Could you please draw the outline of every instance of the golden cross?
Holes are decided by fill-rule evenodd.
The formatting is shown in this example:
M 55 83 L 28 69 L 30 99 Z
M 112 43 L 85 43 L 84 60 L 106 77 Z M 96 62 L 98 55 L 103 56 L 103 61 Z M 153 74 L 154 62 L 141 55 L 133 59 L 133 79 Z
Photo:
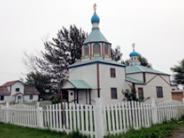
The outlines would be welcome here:
M 132 43 L 132 47 L 134 51 L 135 49 L 135 43 Z
M 96 2 L 93 6 L 94 12 L 96 12 L 97 3 L 96 5 Z

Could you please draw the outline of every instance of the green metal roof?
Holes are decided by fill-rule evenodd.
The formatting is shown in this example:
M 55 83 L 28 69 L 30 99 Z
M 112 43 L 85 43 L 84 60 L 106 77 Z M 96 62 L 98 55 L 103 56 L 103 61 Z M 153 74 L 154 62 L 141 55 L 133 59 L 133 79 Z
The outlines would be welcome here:
M 121 67 L 125 67 L 125 65 L 115 61 L 111 60 L 106 60 L 98 58 L 98 59 L 84 60 L 77 62 L 71 65 L 69 65 L 69 69 L 77 67 L 79 67 L 92 64 L 98 64 L 96 63 L 103 64 L 112 65 Z
M 154 69 L 139 65 L 133 65 L 131 66 L 127 66 L 126 68 L 126 72 L 127 74 L 138 73 L 143 73 L 141 72 L 150 73 L 159 74 L 166 75 L 170 75 L 156 70 Z
M 99 28 L 93 28 L 91 33 L 89 35 L 84 42 L 84 44 L 90 43 L 93 42 L 101 42 L 110 43 L 108 41 L 100 31 Z
M 69 80 L 69 81 L 75 88 L 80 89 L 92 89 L 92 87 L 87 83 L 83 80 Z
M 127 81 L 138 84 L 143 84 L 143 81 L 135 79 L 130 77 L 126 77 L 126 81 Z

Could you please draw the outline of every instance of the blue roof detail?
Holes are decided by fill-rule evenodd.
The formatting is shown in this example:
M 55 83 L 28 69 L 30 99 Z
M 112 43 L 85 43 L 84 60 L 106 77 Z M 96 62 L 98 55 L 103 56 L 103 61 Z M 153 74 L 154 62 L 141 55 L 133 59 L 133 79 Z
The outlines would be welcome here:
M 99 23 L 100 22 L 100 18 L 99 17 L 96 13 L 95 11 L 93 15 L 91 18 L 91 22 L 92 24 L 95 23 Z
M 133 66 L 127 66 L 126 69 L 126 74 L 142 73 L 144 72 L 147 73 L 159 74 L 166 75 L 170 75 L 165 73 L 164 73 L 151 68 L 146 67 L 141 65 L 135 65 Z
M 84 42 L 84 44 L 98 42 L 103 42 L 111 44 L 108 42 L 108 41 L 100 31 L 99 28 L 93 28 L 91 33 L 89 35 Z
M 129 56 L 132 57 L 136 57 L 141 55 L 137 52 L 135 51 L 134 51 L 132 52 L 131 52 Z

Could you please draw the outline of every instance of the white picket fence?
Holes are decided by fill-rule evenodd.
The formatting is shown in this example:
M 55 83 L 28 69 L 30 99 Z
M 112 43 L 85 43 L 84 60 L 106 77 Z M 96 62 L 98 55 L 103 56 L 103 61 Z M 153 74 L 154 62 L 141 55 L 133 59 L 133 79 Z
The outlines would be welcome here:
M 70 104 L 64 103 L 66 104 L 60 104 L 50 105 L 46 107 L 43 110 L 43 126 L 44 128 L 48 128 L 52 130 L 61 131 L 71 132 L 72 131 L 79 131 L 84 134 L 89 135 L 92 137 L 95 135 L 94 126 L 95 126 L 94 119 L 94 110 L 93 106 L 89 105 L 82 105 L 74 104 Z
M 101 138 L 105 135 L 109 134 L 126 133 L 130 128 L 138 129 L 144 127 L 150 127 L 152 124 L 161 123 L 168 120 L 175 119 L 179 119 L 184 113 L 184 104 L 177 102 L 164 102 L 157 105 L 154 101 L 150 104 L 145 104 L 145 103 L 130 101 L 132 102 L 124 102 L 116 104 L 110 105 L 103 105 L 100 100 L 96 100 L 96 105 L 89 105 L 69 104 L 65 103 L 61 104 L 48 105 L 44 107 L 23 105 L 19 105 L 9 106 L 9 104 L 0 107 L 0 122 L 9 123 L 22 126 L 29 127 L 46 129 L 50 129 L 55 131 L 66 132 L 78 131 L 89 136 L 90 137 Z
M 168 103 L 161 103 L 157 105 L 155 103 L 149 104 L 139 103 L 141 102 L 130 101 L 132 102 L 126 102 L 120 103 L 115 105 L 105 106 L 105 116 L 104 114 L 106 127 L 105 129 L 107 133 L 114 134 L 119 133 L 126 132 L 131 128 L 135 129 L 139 129 L 145 127 L 149 127 L 153 124 L 161 123 L 165 121 L 168 121 L 172 119 L 179 119 L 183 114 L 184 116 L 184 104 L 182 103 L 172 103 L 174 102 Z

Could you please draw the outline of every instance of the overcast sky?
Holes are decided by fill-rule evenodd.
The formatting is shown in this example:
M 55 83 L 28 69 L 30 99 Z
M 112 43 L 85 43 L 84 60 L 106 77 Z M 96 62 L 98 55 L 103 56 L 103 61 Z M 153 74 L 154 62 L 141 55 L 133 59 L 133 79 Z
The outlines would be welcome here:
M 168 73 L 172 73 L 169 69 L 184 57 L 184 1 L 183 0 L 0 0 L 0 84 L 6 81 L 18 79 L 25 76 L 26 72 L 28 71 L 22 60 L 24 57 L 24 52 L 35 54 L 39 54 L 39 51 L 43 49 L 43 40 L 53 37 L 62 26 L 68 27 L 69 25 L 74 24 L 86 31 L 91 32 L 91 26 L 90 19 L 93 13 L 93 4 L 97 2 L 97 13 L 101 18 L 100 27 L 101 31 L 112 44 L 113 47 L 120 46 L 123 53 L 123 59 L 129 58 L 129 54 L 132 50 L 131 44 L 136 42 L 136 50 L 142 55 L 148 59 L 155 69 Z

